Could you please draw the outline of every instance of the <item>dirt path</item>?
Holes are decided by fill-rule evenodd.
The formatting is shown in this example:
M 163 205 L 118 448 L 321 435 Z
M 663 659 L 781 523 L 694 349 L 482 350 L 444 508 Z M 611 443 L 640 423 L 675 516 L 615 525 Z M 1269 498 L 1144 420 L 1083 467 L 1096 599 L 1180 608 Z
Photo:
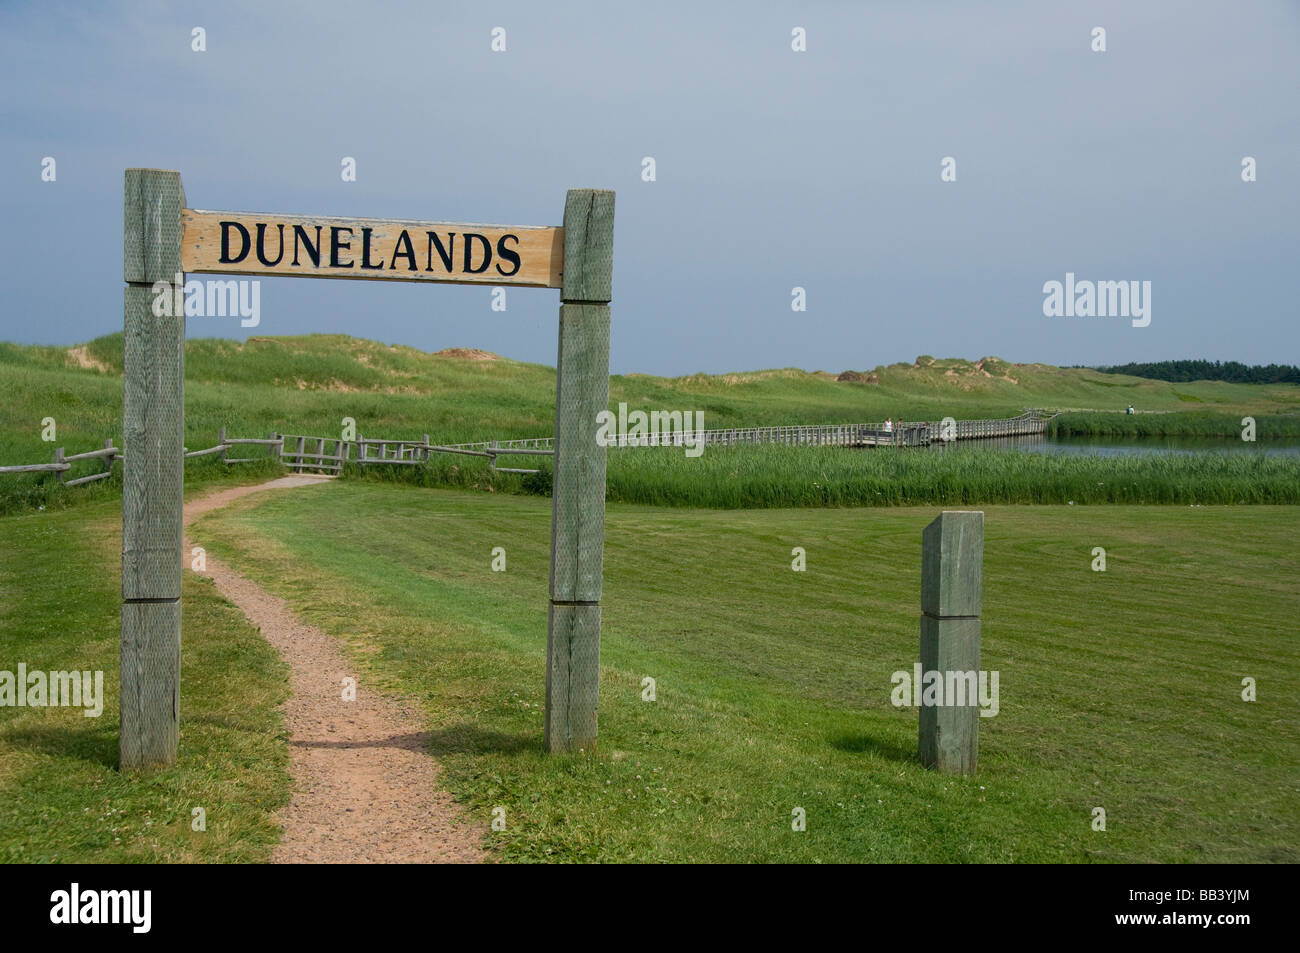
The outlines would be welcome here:
M 438 788 L 439 766 L 428 752 L 418 716 L 358 682 L 355 702 L 342 701 L 342 678 L 355 675 L 332 636 L 299 620 L 287 604 L 209 555 L 206 559 L 207 573 L 221 593 L 241 610 L 291 666 L 291 695 L 284 707 L 294 785 L 291 802 L 278 814 L 285 833 L 272 858 L 275 863 L 387 863 L 474 862 L 484 859 L 480 841 L 483 831 L 471 824 L 447 793 Z M 259 485 L 222 490 L 184 505 L 184 524 L 251 493 L 325 482 L 325 478 L 294 476 Z M 194 544 L 187 535 L 184 552 L 189 553 Z

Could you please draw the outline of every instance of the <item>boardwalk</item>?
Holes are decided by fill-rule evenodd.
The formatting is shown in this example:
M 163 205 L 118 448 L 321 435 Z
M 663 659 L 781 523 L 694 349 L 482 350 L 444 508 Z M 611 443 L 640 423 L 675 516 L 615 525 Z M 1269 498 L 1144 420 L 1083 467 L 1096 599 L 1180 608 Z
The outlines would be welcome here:
M 701 440 L 705 446 L 728 446 L 742 444 L 774 444 L 808 446 L 876 447 L 881 446 L 925 446 L 946 440 L 963 440 L 1018 436 L 1044 433 L 1047 422 L 1054 416 L 1034 409 L 1012 418 L 992 419 L 900 422 L 887 431 L 883 423 L 814 425 L 797 425 L 709 430 L 690 435 L 691 443 Z M 484 453 L 535 450 L 553 450 L 553 438 L 547 437 L 452 445 L 443 449 L 461 452 Z M 641 437 L 619 436 L 616 447 L 682 446 L 687 434 L 674 431 Z

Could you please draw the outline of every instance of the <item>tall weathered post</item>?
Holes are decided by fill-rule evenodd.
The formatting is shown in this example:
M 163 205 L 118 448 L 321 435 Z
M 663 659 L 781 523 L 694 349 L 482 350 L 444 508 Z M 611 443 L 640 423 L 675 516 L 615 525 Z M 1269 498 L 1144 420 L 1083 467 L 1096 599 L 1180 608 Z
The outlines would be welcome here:
M 181 271 L 183 189 L 178 171 L 127 169 L 124 182 L 124 430 L 120 716 L 120 767 L 125 770 L 174 762 L 178 741 L 181 622 L 183 437 L 184 311 L 175 307 L 175 293 L 169 295 L 168 307 L 154 309 L 154 282 L 165 281 L 171 290 Z
M 982 592 L 983 511 L 945 511 L 924 529 L 922 541 L 922 606 L 920 656 L 923 684 L 914 687 L 922 699 L 919 715 L 919 756 L 922 764 L 948 774 L 974 774 L 977 766 L 979 717 L 980 623 Z M 921 687 L 933 680 L 932 671 L 942 680 L 941 705 L 926 704 L 927 693 Z
M 598 413 L 607 409 L 608 397 L 614 196 L 613 191 L 580 189 L 567 192 L 564 219 L 564 250 L 558 346 L 551 555 L 544 742 L 547 751 L 558 753 L 592 748 L 596 742 L 606 465 L 606 449 L 596 443 Z

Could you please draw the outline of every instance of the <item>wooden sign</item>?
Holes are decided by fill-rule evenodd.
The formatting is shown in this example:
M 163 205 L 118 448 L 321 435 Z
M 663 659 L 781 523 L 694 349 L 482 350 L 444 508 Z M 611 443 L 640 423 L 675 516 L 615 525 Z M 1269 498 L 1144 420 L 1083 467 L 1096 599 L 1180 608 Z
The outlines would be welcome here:
M 301 216 L 182 209 L 182 270 L 186 272 L 212 272 L 258 276 L 288 276 L 357 279 L 382 279 L 561 288 L 565 231 L 562 227 L 507 226 Z
M 189 210 L 178 171 L 130 168 L 125 172 L 123 234 L 124 316 L 121 663 L 119 752 L 121 768 L 131 770 L 175 762 L 179 743 L 182 602 L 184 449 L 184 311 L 157 308 L 157 283 L 174 281 L 179 272 L 518 285 L 560 289 L 544 744 L 550 752 L 592 751 L 596 745 L 606 476 L 605 448 L 597 442 L 598 414 L 608 403 L 614 220 L 614 192 L 574 188 L 566 194 L 562 227 L 514 227 Z

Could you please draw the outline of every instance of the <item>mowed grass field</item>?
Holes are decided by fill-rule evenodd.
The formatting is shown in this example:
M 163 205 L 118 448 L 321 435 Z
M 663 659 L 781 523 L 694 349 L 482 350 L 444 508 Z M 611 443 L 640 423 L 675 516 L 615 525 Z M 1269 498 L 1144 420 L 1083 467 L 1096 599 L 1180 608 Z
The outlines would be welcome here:
M 891 673 L 910 669 L 919 652 L 919 534 L 938 509 L 686 510 L 610 504 L 607 520 L 599 750 L 551 758 L 541 751 L 550 509 L 545 499 L 343 481 L 245 501 L 197 523 L 195 539 L 292 603 L 304 617 L 345 641 L 362 686 L 406 695 L 423 708 L 446 786 L 484 823 L 503 807 L 506 829 L 488 836 L 503 860 L 701 861 L 1294 862 L 1299 859 L 1300 663 L 1297 642 L 1300 509 L 1291 507 L 987 506 L 982 665 L 1000 672 L 1000 714 L 981 721 L 980 771 L 970 779 L 934 775 L 915 762 L 917 711 L 890 706 Z M 230 668 L 205 673 L 189 660 L 189 677 L 228 680 Z M 1091 572 L 1094 546 L 1107 549 L 1108 571 Z M 807 571 L 790 570 L 795 545 L 807 549 Z M 1258 701 L 1242 701 L 1244 677 L 1257 679 Z M 507 550 L 506 572 L 490 570 L 496 546 Z M 657 701 L 642 700 L 645 677 L 655 678 Z M 807 831 L 791 830 L 795 808 L 806 811 Z M 1106 810 L 1106 832 L 1091 829 L 1096 807 Z
M 239 611 L 220 596 L 210 582 L 186 572 L 183 593 L 183 649 L 180 756 L 175 765 L 137 777 L 118 772 L 120 604 L 120 502 L 96 502 L 67 511 L 5 516 L 0 554 L 0 670 L 15 672 L 20 662 L 30 671 L 103 671 L 104 705 L 101 716 L 88 719 L 79 708 L 0 707 L 0 863 L 264 862 L 280 836 L 273 812 L 289 799 L 288 754 L 278 705 L 288 696 L 288 668 Z M 206 831 L 194 831 L 196 807 L 205 810 Z

